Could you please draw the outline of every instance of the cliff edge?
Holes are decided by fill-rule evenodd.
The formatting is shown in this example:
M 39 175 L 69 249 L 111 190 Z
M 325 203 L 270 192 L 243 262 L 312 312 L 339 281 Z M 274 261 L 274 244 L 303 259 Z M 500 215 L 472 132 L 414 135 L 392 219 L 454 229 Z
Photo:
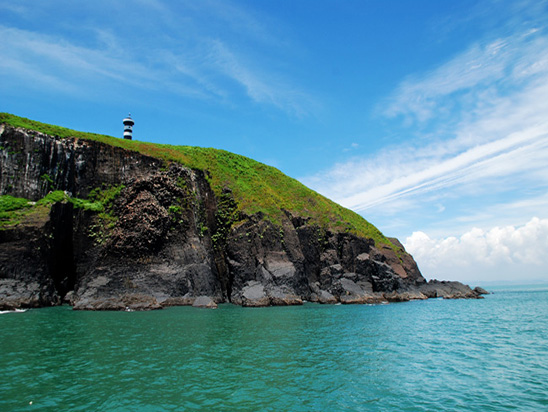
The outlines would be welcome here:
M 235 154 L 213 149 L 157 145 L 83 133 L 32 121 L 7 114 L 0 115 L 0 309 L 48 306 L 68 302 L 76 309 L 102 310 L 153 309 L 171 305 L 213 306 L 217 303 L 230 302 L 245 306 L 294 305 L 308 301 L 324 303 L 376 303 L 436 297 L 459 298 L 478 298 L 481 294 L 457 282 L 426 282 L 413 259 L 396 239 L 387 238 L 364 219 L 307 188 L 273 168 Z

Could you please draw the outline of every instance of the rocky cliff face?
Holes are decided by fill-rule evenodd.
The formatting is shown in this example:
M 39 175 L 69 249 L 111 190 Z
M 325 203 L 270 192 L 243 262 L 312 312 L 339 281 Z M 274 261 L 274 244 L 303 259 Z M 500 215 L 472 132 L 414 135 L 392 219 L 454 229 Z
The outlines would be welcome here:
M 118 194 L 105 209 L 97 210 L 83 208 L 67 200 L 55 202 L 44 212 L 26 214 L 18 224 L 6 225 L 0 232 L 0 308 L 35 307 L 69 302 L 77 309 L 149 309 L 172 305 L 189 305 L 197 303 L 228 302 L 246 306 L 289 305 L 310 301 L 325 303 L 372 303 L 436 297 L 479 297 L 478 293 L 463 285 L 455 283 L 426 283 L 413 259 L 396 239 L 391 239 L 400 251 L 348 233 L 333 233 L 287 212 L 280 223 L 273 223 L 260 214 L 249 216 L 240 213 L 229 187 L 216 196 L 210 187 L 206 171 L 189 169 L 175 163 L 168 164 L 158 159 L 93 141 L 57 138 L 29 130 L 0 125 L 0 194 L 37 201 L 52 191 L 64 191 L 71 198 L 83 198 L 115 188 Z

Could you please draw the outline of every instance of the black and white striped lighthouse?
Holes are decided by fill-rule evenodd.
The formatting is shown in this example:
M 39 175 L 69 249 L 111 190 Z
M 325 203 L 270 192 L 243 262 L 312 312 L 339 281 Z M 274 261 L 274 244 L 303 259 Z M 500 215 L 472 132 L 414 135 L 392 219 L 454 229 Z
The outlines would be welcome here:
M 132 129 L 134 124 L 134 120 L 131 118 L 131 114 L 129 114 L 128 117 L 123 119 L 124 128 L 124 132 L 123 135 L 124 139 L 132 140 Z

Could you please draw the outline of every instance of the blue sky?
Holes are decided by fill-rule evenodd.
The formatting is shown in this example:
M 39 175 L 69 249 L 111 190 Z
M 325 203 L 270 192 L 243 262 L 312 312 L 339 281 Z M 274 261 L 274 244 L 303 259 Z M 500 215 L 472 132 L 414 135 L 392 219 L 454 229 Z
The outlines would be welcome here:
M 54 0 L 48 2 L 0 0 L 0 110 L 79 130 L 122 136 L 122 120 L 130 111 L 135 120 L 134 139 L 155 142 L 220 148 L 245 155 L 276 167 L 328 197 L 360 213 L 389 236 L 397 236 L 413 254 L 426 278 L 455 279 L 476 284 L 496 280 L 521 281 L 548 280 L 548 55 L 548 4 L 543 0 L 407 1 L 281 1 L 164 1 L 158 0 L 81 2 Z

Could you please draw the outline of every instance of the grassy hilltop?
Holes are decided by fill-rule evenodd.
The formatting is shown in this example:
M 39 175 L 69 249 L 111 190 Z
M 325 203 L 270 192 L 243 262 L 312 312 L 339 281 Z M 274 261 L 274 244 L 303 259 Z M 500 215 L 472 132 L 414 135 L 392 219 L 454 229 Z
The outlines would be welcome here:
M 311 222 L 336 232 L 350 232 L 359 236 L 371 238 L 376 242 L 394 247 L 390 241 L 373 225 L 356 213 L 339 205 L 305 186 L 296 180 L 285 175 L 277 169 L 246 157 L 218 149 L 187 146 L 177 146 L 162 144 L 155 144 L 72 130 L 31 120 L 6 113 L 0 113 L 0 122 L 62 138 L 71 138 L 97 141 L 110 145 L 134 151 L 169 162 L 176 162 L 191 168 L 209 171 L 211 187 L 218 196 L 226 186 L 231 189 L 240 211 L 248 215 L 262 212 L 266 218 L 276 223 L 280 221 L 285 209 L 294 215 L 309 218 Z

